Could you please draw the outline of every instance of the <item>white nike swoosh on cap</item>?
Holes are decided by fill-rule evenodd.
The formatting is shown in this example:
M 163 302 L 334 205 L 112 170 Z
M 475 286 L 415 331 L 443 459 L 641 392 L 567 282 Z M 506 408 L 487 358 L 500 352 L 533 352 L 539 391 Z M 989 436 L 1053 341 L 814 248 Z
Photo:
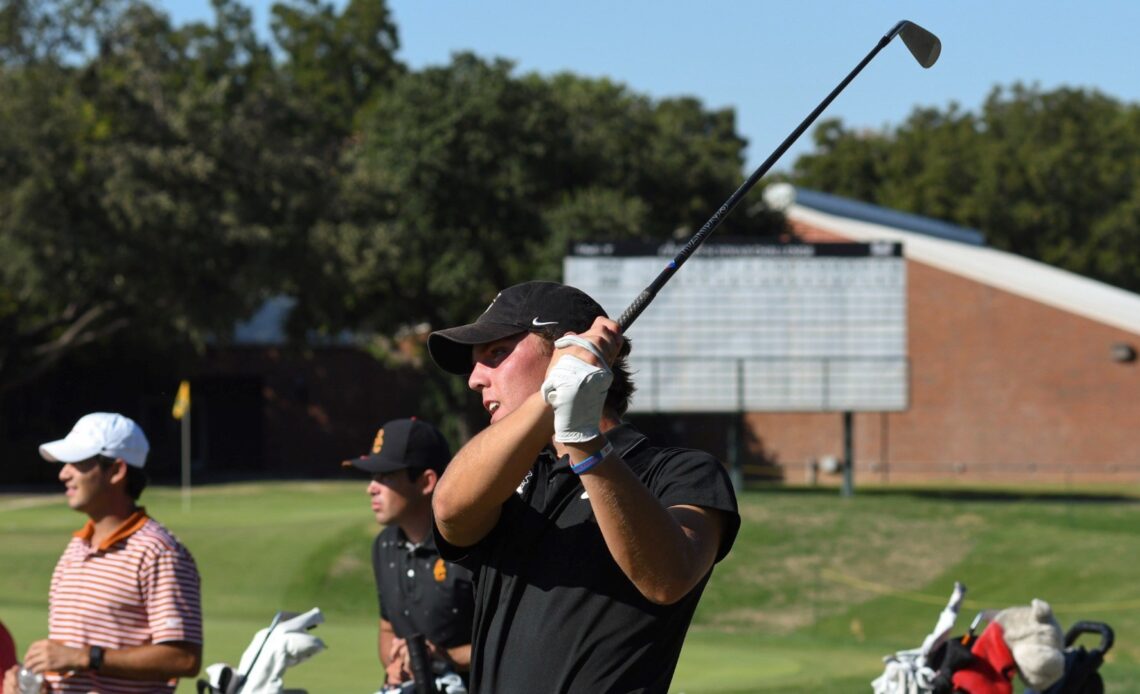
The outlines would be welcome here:
M 532 325 L 536 327 L 541 327 L 550 325 L 554 325 L 558 323 L 558 321 L 539 321 L 537 317 L 532 320 Z

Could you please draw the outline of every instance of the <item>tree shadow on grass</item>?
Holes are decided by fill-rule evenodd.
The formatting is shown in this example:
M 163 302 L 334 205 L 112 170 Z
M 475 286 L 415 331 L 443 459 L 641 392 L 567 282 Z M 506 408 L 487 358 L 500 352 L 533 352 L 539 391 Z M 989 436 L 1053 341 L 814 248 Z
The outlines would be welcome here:
M 1088 490 L 1056 489 L 1032 489 L 1022 490 L 1006 488 L 967 488 L 949 487 L 945 488 L 900 486 L 887 488 L 881 487 L 860 488 L 856 484 L 855 495 L 880 498 L 903 497 L 952 501 L 1021 502 L 1113 503 L 1140 504 L 1140 495 L 1132 493 Z M 791 486 L 775 484 L 750 484 L 747 490 L 756 492 L 775 491 L 785 494 L 796 494 L 830 496 L 839 496 L 838 487 Z

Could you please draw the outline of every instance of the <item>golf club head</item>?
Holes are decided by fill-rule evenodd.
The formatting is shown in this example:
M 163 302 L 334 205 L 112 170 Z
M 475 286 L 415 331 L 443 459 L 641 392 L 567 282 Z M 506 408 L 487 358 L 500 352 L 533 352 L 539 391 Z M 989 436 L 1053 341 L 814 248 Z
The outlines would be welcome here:
M 897 32 L 909 50 L 922 67 L 929 68 L 934 65 L 940 55 L 941 47 L 940 40 L 932 33 L 912 22 L 904 20 L 897 25 Z

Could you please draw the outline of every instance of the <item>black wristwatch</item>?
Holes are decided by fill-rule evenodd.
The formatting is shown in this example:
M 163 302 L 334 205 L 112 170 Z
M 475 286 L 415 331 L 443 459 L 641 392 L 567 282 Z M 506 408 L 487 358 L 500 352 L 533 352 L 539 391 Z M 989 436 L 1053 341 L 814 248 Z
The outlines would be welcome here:
M 89 650 L 89 669 L 96 672 L 100 671 L 104 665 L 105 651 L 103 647 L 95 645 L 97 646 L 91 646 Z

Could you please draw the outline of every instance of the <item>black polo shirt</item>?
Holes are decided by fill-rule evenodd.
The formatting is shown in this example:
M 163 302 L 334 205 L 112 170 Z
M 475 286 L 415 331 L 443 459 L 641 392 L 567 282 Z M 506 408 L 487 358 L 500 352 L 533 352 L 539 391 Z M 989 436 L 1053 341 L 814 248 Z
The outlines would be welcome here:
M 619 568 L 607 549 L 583 486 L 564 459 L 556 461 L 548 451 L 538 459 L 519 491 L 504 503 L 498 523 L 485 538 L 471 548 L 454 547 L 435 534 L 442 555 L 470 567 L 475 573 L 476 603 L 471 676 L 472 692 L 482 694 L 570 692 L 667 692 L 691 618 L 711 572 L 688 595 L 674 605 L 655 605 L 643 597 Z M 644 436 L 626 424 L 606 433 L 619 455 L 664 506 L 692 505 L 726 512 L 724 532 L 716 560 L 724 559 L 734 541 L 740 522 L 732 486 L 724 467 L 708 453 L 685 449 L 652 447 Z
M 372 560 L 378 595 L 381 617 L 391 623 L 396 637 L 404 638 L 418 632 L 437 645 L 450 648 L 471 643 L 474 603 L 471 573 L 468 569 L 442 559 L 430 534 L 420 545 L 411 544 L 397 525 L 389 525 L 377 536 L 372 546 Z

